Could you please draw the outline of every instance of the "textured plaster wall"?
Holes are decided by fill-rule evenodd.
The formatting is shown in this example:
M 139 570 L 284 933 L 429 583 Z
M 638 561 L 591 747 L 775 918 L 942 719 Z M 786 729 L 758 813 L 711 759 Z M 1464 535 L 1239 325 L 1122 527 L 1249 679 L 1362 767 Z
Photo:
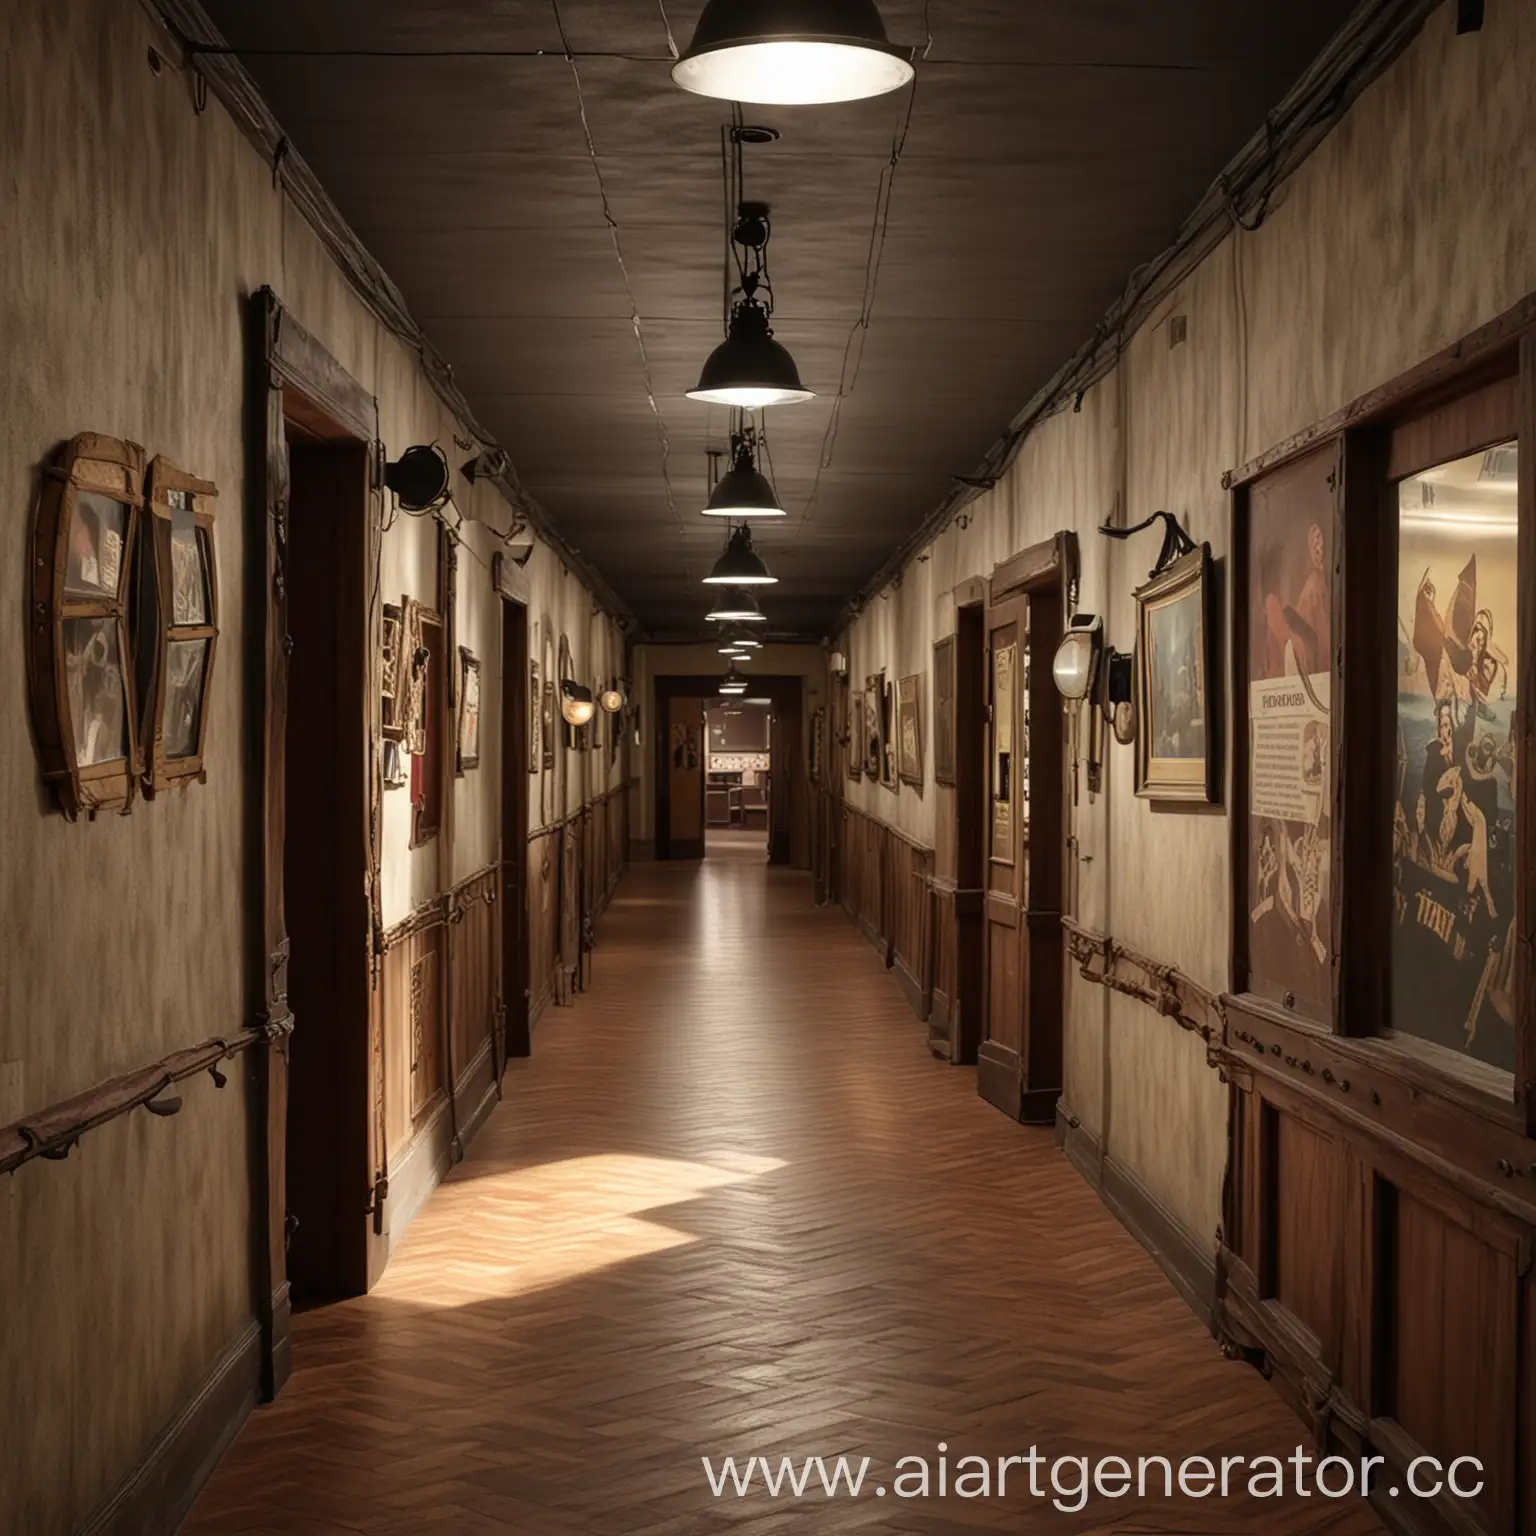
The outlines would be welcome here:
M 1495 5 L 1481 34 L 1456 38 L 1453 7 L 1441 6 L 1418 38 L 1282 190 L 1261 229 L 1227 239 L 1131 339 L 1119 369 L 1088 392 L 1079 411 L 1054 415 L 1031 434 L 1001 485 L 969 506 L 969 527 L 951 526 L 865 609 L 838 644 L 850 653 L 854 687 L 871 671 L 927 671 L 931 642 L 954 629 L 954 586 L 1061 528 L 1077 532 L 1082 556 L 1081 609 L 1104 614 L 1113 643 L 1126 650 L 1134 643 L 1134 591 L 1157 553 L 1155 535 L 1113 546 L 1094 529 L 1117 510 L 1133 523 L 1162 507 L 1177 513 L 1196 539 L 1208 540 L 1226 578 L 1229 509 L 1221 475 L 1442 349 L 1536 290 L 1536 6 Z M 1208 1243 L 1216 1227 L 1225 1154 L 1226 1094 L 1198 1041 L 1136 1001 L 1081 982 L 1067 969 L 1065 1103 L 1189 1230 Z M 1078 839 L 1070 905 L 1079 919 L 1218 988 L 1228 985 L 1229 825 L 1226 811 L 1157 810 L 1134 796 L 1130 752 L 1111 746 L 1104 794 L 1090 805 L 1084 784 L 1066 832 Z M 933 793 L 931 738 L 926 793 L 846 784 L 856 804 L 932 845 L 949 793 Z M 1167 317 L 1187 316 L 1188 342 L 1170 349 Z
M 11 641 L 0 659 L 0 795 L 7 810 L 0 870 L 0 1124 L 242 1023 L 242 755 L 244 299 L 265 283 L 379 401 L 379 433 L 390 450 L 438 440 L 450 453 L 456 428 L 407 350 L 361 305 L 216 100 L 196 117 L 187 80 L 169 67 L 156 79 L 145 63 L 153 33 L 134 0 L 9 0 L 0 7 L 0 326 L 7 353 L 0 384 L 0 618 Z M 66 1163 L 36 1162 L 0 1184 L 0 1533 L 66 1536 L 146 1451 L 252 1317 L 248 1129 L 241 1075 L 220 1093 L 206 1078 L 187 1083 L 183 1113 L 169 1121 L 138 1112 L 88 1136 Z M 221 642 L 206 758 L 208 782 L 135 805 L 132 815 L 67 825 L 42 793 L 29 731 L 23 635 L 30 513 L 39 467 L 62 441 L 84 429 L 128 437 L 217 482 Z M 455 783 L 456 844 L 451 872 L 438 843 L 410 852 L 408 795 L 386 795 L 384 873 L 386 923 L 497 857 L 500 614 L 487 567 L 497 542 L 488 529 L 469 527 L 459 565 L 458 638 L 483 660 L 483 767 Z M 622 672 L 622 640 L 582 586 L 541 546 L 530 563 L 532 622 L 566 627 L 581 672 Z M 430 524 L 402 518 L 383 544 L 382 599 L 435 595 L 435 534 Z M 454 480 L 462 511 L 506 519 L 493 491 Z

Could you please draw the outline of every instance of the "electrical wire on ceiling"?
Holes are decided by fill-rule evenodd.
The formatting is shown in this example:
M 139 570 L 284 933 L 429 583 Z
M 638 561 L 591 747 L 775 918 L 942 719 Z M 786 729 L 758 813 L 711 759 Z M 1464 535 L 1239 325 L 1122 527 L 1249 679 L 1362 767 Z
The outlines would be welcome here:
M 896 177 L 907 143 L 914 112 L 919 77 L 915 74 L 909 87 L 905 111 L 894 136 L 890 155 L 880 174 L 867 252 L 860 312 L 850 329 L 844 350 L 838 387 L 822 442 L 812 487 L 790 545 L 791 551 L 810 518 L 819 494 L 823 473 L 831 467 L 840 426 L 843 402 L 854 390 L 861 368 L 865 341 L 872 321 L 881 267 L 888 234 Z M 931 29 L 923 56 L 932 45 Z
M 1115 304 L 1096 327 L 1093 337 L 1040 389 L 988 451 L 973 478 L 1000 479 L 1035 426 L 1076 402 L 1118 366 L 1126 343 L 1160 301 L 1186 281 L 1225 238 L 1252 236 L 1267 219 L 1275 193 L 1346 113 L 1363 90 L 1405 50 L 1440 0 L 1362 0 L 1345 24 L 1209 188 L 1168 247 L 1133 272 Z M 841 629 L 923 548 L 943 533 L 977 493 L 973 487 L 958 485 L 887 560 L 839 615 L 836 628 Z
M 651 363 L 630 271 L 625 258 L 617 219 L 613 213 L 607 187 L 591 129 L 584 90 L 576 57 L 570 48 L 559 0 L 551 0 L 552 9 L 574 82 L 583 136 L 598 188 L 603 215 L 624 285 L 630 311 L 630 320 L 639 354 L 647 402 L 654 420 L 660 445 L 662 480 L 668 507 L 678 526 L 679 541 L 686 543 L 686 527 L 678 506 L 670 471 L 671 441 L 657 398 Z M 686 579 L 693 574 L 685 551 L 683 558 L 683 573 Z
M 657 5 L 664 30 L 671 60 L 675 62 L 680 56 L 666 8 L 665 0 L 657 0 Z

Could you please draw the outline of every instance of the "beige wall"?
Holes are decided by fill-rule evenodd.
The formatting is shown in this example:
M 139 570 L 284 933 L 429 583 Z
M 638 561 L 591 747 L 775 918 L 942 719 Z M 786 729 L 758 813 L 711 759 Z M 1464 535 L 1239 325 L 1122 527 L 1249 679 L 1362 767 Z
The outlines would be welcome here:
M 390 451 L 464 434 L 424 380 L 416 359 L 364 308 L 215 99 L 196 117 L 186 78 L 146 67 L 151 28 L 135 0 L 8 0 L 0 9 L 0 319 L 7 359 L 0 388 L 0 505 L 10 509 L 0 549 L 0 713 L 8 723 L 0 764 L 6 830 L 0 866 L 0 1124 L 242 1023 L 242 746 L 244 298 L 265 284 L 379 401 L 381 435 Z M 66 1163 L 35 1162 L 0 1184 L 0 1426 L 0 1532 L 60 1536 L 73 1529 L 140 1457 L 252 1317 L 245 1098 L 238 1073 L 221 1093 L 205 1078 L 187 1083 L 182 1115 L 165 1121 L 138 1112 L 88 1136 Z M 86 429 L 130 438 L 219 483 L 217 534 L 222 636 L 206 759 L 208 782 L 93 822 L 70 825 L 48 808 L 29 735 L 22 615 L 30 510 L 39 466 L 61 441 Z M 485 528 L 469 528 L 459 564 L 459 636 L 484 662 L 484 766 L 455 784 L 456 843 L 450 872 L 439 843 L 410 852 L 408 793 L 386 795 L 383 879 L 386 924 L 497 856 L 500 618 L 487 567 L 497 542 Z M 579 581 L 543 546 L 530 561 L 531 623 L 568 632 L 579 676 L 621 672 L 622 640 Z M 435 598 L 431 523 L 402 518 L 383 544 L 382 599 Z M 506 520 L 494 490 L 454 479 L 462 510 Z M 590 753 L 593 790 L 623 777 Z M 564 803 L 579 805 L 582 784 L 572 778 Z
M 1081 609 L 1106 614 L 1110 639 L 1127 651 L 1134 641 L 1134 591 L 1157 554 L 1155 534 L 1114 546 L 1094 530 L 1117 507 L 1133 522 L 1166 507 L 1221 558 L 1228 552 L 1228 503 L 1221 475 L 1486 323 L 1536 287 L 1536 7 L 1490 6 L 1484 32 L 1458 39 L 1448 4 L 1282 191 L 1262 228 L 1227 239 L 1136 334 L 1118 371 L 1089 391 L 1079 413 L 1056 414 L 1033 431 L 1001 485 L 969 506 L 969 527 L 951 526 L 864 611 L 838 644 L 851 655 L 852 687 L 883 666 L 893 675 L 928 668 L 931 642 L 954 629 L 953 587 L 1060 529 L 1076 530 L 1082 554 Z M 1215 1232 L 1225 1151 L 1226 1094 L 1197 1040 L 1136 1001 L 1081 982 L 1068 968 L 1066 1102 L 1122 1162 L 1203 1241 Z M 1129 750 L 1111 746 L 1105 794 L 1090 806 L 1085 792 L 1071 826 L 1086 860 L 1076 867 L 1076 910 L 1081 920 L 1220 989 L 1228 979 L 1228 816 L 1160 811 L 1134 798 Z M 926 844 L 936 839 L 930 739 L 927 794 L 846 783 L 850 799 Z M 1166 318 L 1188 316 L 1188 344 L 1170 350 Z

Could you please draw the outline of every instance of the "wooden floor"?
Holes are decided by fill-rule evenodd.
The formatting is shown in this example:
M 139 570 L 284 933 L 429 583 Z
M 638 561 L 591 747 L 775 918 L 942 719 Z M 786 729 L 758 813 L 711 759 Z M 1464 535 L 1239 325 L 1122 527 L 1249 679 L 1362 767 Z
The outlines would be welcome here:
M 295 1319 L 295 1375 L 277 1403 L 256 1412 L 206 1489 L 183 1531 L 395 1536 L 691 1536 L 695 1533 L 1032 1531 L 1314 1533 L 1350 1536 L 1380 1529 L 1356 1503 L 1091 1500 L 1081 1513 L 1062 1514 L 1012 1482 L 1006 1499 L 712 1497 L 700 1457 L 868 1454 L 871 1483 L 891 1484 L 897 1457 L 973 1454 L 1154 1455 L 1288 1454 L 1305 1435 L 1256 1371 L 1228 1360 L 1043 1132 L 1014 1125 L 976 1098 L 973 1073 L 936 1064 L 896 984 L 839 911 L 814 909 L 807 877 L 764 867 L 761 844 L 726 838 L 702 865 L 641 865 L 628 874 L 602 926 L 591 992 L 541 1022 L 532 1059 L 508 1071 L 505 1102 L 415 1224 L 372 1296 Z

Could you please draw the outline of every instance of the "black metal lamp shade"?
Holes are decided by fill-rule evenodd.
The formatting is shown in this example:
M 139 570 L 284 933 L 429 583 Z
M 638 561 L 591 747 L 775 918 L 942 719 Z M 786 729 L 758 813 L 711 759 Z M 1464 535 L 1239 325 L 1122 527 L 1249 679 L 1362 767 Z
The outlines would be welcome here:
M 761 613 L 756 597 L 746 588 L 724 588 L 706 616 L 708 622 L 766 623 L 766 616 Z
M 750 298 L 738 304 L 732 316 L 727 337 L 711 354 L 704 365 L 697 387 L 687 393 L 695 401 L 753 410 L 769 406 L 804 402 L 816 397 L 804 387 L 791 353 L 773 338 L 766 308 Z
M 810 105 L 867 99 L 900 88 L 914 78 L 911 50 L 891 46 L 875 0 L 708 0 L 690 46 L 673 67 L 673 79 L 682 89 L 718 99 L 770 105 Z
M 735 587 L 741 587 L 773 584 L 777 582 L 753 546 L 750 528 L 744 524 L 734 531 L 726 548 L 709 575 L 704 578 L 705 584 Z
M 743 443 L 738 445 L 733 468 L 722 477 L 711 496 L 703 515 L 733 518 L 774 518 L 787 516 L 769 480 L 758 470 L 750 447 Z

